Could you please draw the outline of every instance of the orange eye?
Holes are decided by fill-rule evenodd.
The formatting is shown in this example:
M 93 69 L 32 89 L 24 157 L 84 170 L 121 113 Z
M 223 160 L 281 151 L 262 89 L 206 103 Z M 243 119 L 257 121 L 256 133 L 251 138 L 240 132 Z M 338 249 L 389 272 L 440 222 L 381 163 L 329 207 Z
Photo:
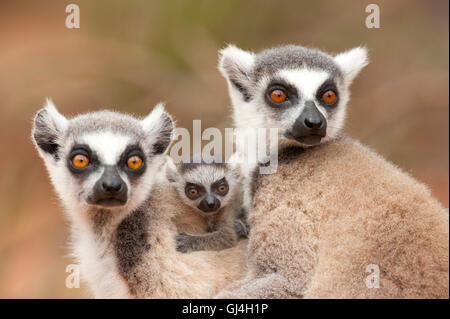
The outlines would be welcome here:
M 85 168 L 89 163 L 89 158 L 85 155 L 81 154 L 77 154 L 72 158 L 72 162 L 74 166 L 75 167 L 81 169 L 81 168 Z
M 188 186 L 185 188 L 185 192 L 188 198 L 191 198 L 189 199 L 194 200 L 198 198 L 200 194 L 200 193 L 199 189 L 194 186 Z
M 336 100 L 336 93 L 334 91 L 330 90 L 327 90 L 322 96 L 322 100 L 327 104 L 333 104 Z
M 221 185 L 216 189 L 221 193 L 225 193 L 228 189 L 229 188 L 225 185 Z
M 280 89 L 276 89 L 272 91 L 271 91 L 269 95 L 271 100 L 276 103 L 281 103 L 285 101 L 287 97 L 286 93 L 282 90 Z
M 190 196 L 197 196 L 198 194 L 198 190 L 194 188 L 190 188 L 192 189 L 188 189 L 190 190 L 188 191 Z
M 129 157 L 127 161 L 127 165 L 130 169 L 135 170 L 139 169 L 142 166 L 143 162 L 142 158 L 136 155 Z

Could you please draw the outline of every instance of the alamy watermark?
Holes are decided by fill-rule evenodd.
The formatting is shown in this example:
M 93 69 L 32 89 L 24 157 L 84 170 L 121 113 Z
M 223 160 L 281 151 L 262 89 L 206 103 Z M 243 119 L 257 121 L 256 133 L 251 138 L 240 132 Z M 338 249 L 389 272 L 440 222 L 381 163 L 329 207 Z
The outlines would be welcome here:
M 76 4 L 70 4 L 66 6 L 65 11 L 68 14 L 66 18 L 65 23 L 66 27 L 70 29 L 79 29 L 80 27 L 80 10 L 78 5 Z
M 244 164 L 252 166 L 259 166 L 259 174 L 270 174 L 275 173 L 278 167 L 278 129 L 274 128 L 225 128 L 225 134 L 223 135 L 221 130 L 213 127 L 207 128 L 202 131 L 201 124 L 201 120 L 193 120 L 192 139 L 190 132 L 185 128 L 179 127 L 175 129 L 175 141 L 171 147 L 169 154 L 172 159 L 176 162 L 191 163 L 232 163 Z M 202 146 L 202 142 L 208 142 L 206 145 Z
M 380 28 L 380 9 L 378 5 L 376 4 L 368 4 L 365 9 L 366 13 L 370 13 L 369 14 L 366 18 L 365 23 L 366 27 L 370 29 L 373 28 Z
M 366 287 L 370 289 L 376 288 L 380 288 L 380 270 L 378 265 L 374 264 L 368 264 L 365 269 L 366 273 L 371 273 L 366 277 L 365 281 Z
M 76 288 L 80 288 L 80 266 L 77 264 L 68 264 L 66 268 L 66 272 L 70 274 L 66 276 L 65 285 L 65 286 L 70 289 Z

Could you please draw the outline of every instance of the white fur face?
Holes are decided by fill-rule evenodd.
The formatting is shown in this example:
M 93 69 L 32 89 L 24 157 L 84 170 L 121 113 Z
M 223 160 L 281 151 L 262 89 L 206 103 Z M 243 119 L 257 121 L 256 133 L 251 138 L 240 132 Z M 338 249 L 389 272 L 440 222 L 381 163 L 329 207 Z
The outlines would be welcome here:
M 166 169 L 167 178 L 176 189 L 180 197 L 184 203 L 202 213 L 209 214 L 217 213 L 221 209 L 229 205 L 234 196 L 239 189 L 239 174 L 237 169 L 232 169 L 226 164 L 218 164 L 214 163 L 210 164 L 180 163 L 176 165 L 169 159 Z M 208 205 L 209 201 L 210 207 Z
M 53 184 L 68 212 L 78 219 L 86 210 L 105 209 L 117 212 L 129 212 L 135 209 L 145 201 L 152 188 L 154 177 L 162 164 L 165 153 L 172 139 L 173 123 L 169 116 L 160 105 L 142 121 L 127 115 L 106 111 L 88 113 L 69 119 L 59 114 L 51 101 L 47 101 L 47 105 L 37 113 L 34 123 L 33 140 L 46 165 Z M 76 159 L 80 156 L 85 163 L 80 166 Z
M 356 48 L 333 57 L 323 52 L 298 46 L 287 46 L 265 50 L 258 54 L 244 51 L 233 46 L 229 46 L 220 53 L 219 69 L 227 80 L 233 106 L 235 126 L 242 128 L 278 128 L 280 143 L 291 143 L 309 146 L 324 142 L 334 138 L 339 134 L 344 122 L 346 107 L 350 96 L 349 87 L 354 78 L 367 63 L 367 51 L 363 48 Z M 272 93 L 282 97 L 282 102 L 272 100 Z

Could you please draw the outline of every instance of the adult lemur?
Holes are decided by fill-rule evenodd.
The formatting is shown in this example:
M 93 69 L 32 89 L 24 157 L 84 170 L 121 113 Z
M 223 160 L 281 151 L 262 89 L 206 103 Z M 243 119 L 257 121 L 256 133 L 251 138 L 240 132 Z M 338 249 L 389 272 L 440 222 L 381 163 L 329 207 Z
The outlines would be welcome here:
M 333 56 L 317 50 L 296 46 L 285 46 L 271 49 L 255 54 L 230 46 L 221 52 L 219 69 L 228 81 L 236 126 L 242 128 L 270 127 L 279 129 L 279 167 L 275 174 L 257 178 L 250 217 L 249 262 L 247 276 L 219 297 L 253 298 L 284 297 L 325 298 L 449 298 L 449 225 L 448 212 L 431 195 L 426 187 L 366 147 L 351 139 L 339 136 L 350 94 L 349 87 L 353 79 L 367 63 L 366 49 L 358 48 Z
M 178 204 L 175 192 L 168 184 L 165 174 L 160 173 L 167 149 L 172 139 L 173 125 L 170 117 L 160 105 L 142 120 L 127 115 L 106 111 L 95 112 L 81 115 L 68 119 L 59 113 L 49 101 L 36 115 L 32 134 L 33 140 L 46 165 L 52 182 L 63 204 L 71 224 L 73 252 L 81 267 L 81 273 L 95 297 L 135 297 L 206 298 L 216 293 L 231 281 L 241 277 L 245 264 L 245 241 L 233 248 L 218 252 L 208 251 L 185 254 L 177 253 L 175 245 L 175 235 L 184 229 L 176 229 L 174 218 L 183 217 L 182 207 Z

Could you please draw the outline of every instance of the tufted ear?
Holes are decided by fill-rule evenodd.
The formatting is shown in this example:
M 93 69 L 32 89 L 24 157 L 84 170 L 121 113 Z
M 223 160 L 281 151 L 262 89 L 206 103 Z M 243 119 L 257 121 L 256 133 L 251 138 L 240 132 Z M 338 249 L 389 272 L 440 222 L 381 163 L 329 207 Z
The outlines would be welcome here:
M 152 143 L 153 154 L 156 155 L 164 154 L 167 150 L 173 139 L 174 125 L 172 118 L 169 114 L 165 111 L 163 103 L 158 103 L 149 115 L 142 120 L 142 127 L 149 137 L 153 138 Z
M 177 182 L 178 182 L 179 175 L 177 166 L 174 162 L 172 158 L 170 156 L 166 156 L 165 169 L 166 177 L 168 181 L 172 183 Z
M 347 85 L 350 85 L 351 83 L 361 70 L 369 63 L 367 51 L 366 47 L 357 47 L 339 54 L 334 57 L 335 62 L 337 63 L 344 74 L 344 78 Z
M 230 45 L 219 52 L 219 63 L 218 67 L 223 76 L 228 80 L 233 89 L 239 91 L 245 101 L 249 100 L 250 98 L 249 90 L 252 83 L 250 75 L 254 65 L 255 56 L 254 53 L 242 50 L 232 45 Z
M 32 133 L 32 138 L 40 154 L 45 158 L 52 158 L 57 161 L 58 159 L 59 140 L 67 128 L 68 124 L 68 120 L 62 115 L 58 111 L 51 100 L 47 98 L 44 108 L 39 110 L 34 118 Z

